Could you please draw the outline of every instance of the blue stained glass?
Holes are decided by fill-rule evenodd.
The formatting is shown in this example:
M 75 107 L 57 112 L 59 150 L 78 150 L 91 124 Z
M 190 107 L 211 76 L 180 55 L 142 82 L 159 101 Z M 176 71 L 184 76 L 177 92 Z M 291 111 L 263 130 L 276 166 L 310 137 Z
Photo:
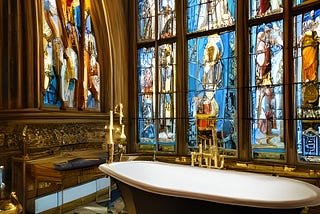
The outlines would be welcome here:
M 154 48 L 143 48 L 138 50 L 138 66 L 139 80 L 138 89 L 140 93 L 150 93 L 154 91 L 154 80 L 155 76 L 154 57 L 155 57 L 154 52 Z
M 154 48 L 151 48 L 142 48 L 138 50 L 138 95 L 139 93 L 138 100 L 138 115 L 139 119 L 138 122 L 138 126 L 139 140 L 140 144 L 146 144 L 144 145 L 154 144 L 156 139 L 156 134 L 154 118 L 155 116 L 154 110 L 155 112 L 154 98 L 153 94 L 154 90 L 155 66 L 154 68 L 155 57 Z
M 235 32 L 228 32 L 220 35 L 216 34 L 206 37 L 191 39 L 188 42 L 188 103 L 189 127 L 189 147 L 195 146 L 195 123 L 194 119 L 197 114 L 216 114 L 217 119 L 217 132 L 223 132 L 224 129 L 229 130 L 228 135 L 224 136 L 224 139 L 228 139 L 235 140 L 234 125 L 235 114 L 236 104 L 236 78 L 235 47 Z M 229 142 L 229 148 L 234 148 L 235 142 Z M 204 107 L 206 102 L 209 102 L 209 111 Z

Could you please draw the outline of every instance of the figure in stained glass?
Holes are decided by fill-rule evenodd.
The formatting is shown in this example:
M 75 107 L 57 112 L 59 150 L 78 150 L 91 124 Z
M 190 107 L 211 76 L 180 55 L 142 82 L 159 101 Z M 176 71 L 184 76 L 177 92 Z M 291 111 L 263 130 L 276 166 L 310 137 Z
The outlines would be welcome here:
M 138 2 L 143 5 L 139 11 L 140 15 L 141 13 L 140 22 L 140 30 L 142 30 L 142 32 L 140 32 L 140 39 L 149 39 L 153 38 L 153 33 L 152 28 L 153 30 L 152 22 L 153 10 L 152 5 L 154 5 L 153 2 L 153 0 L 141 0 L 144 2 Z
M 264 24 L 252 28 L 252 42 L 255 52 L 252 68 L 252 72 L 254 80 L 253 83 L 256 87 L 252 90 L 253 108 L 256 110 L 252 112 L 253 118 L 257 118 L 257 120 L 253 121 L 253 146 L 254 154 L 257 155 L 261 153 L 259 149 L 270 146 L 281 149 L 274 151 L 279 152 L 284 146 L 281 130 L 283 126 L 283 123 L 281 119 L 283 109 L 282 102 L 283 96 L 282 91 L 282 87 L 274 84 L 282 84 L 283 80 L 283 47 L 282 20 L 270 23 Z
M 272 134 L 271 130 L 277 128 L 276 126 L 275 113 L 276 104 L 275 95 L 272 87 L 265 87 L 260 90 L 261 95 L 260 93 L 258 96 L 260 100 L 259 99 L 258 108 L 259 110 L 258 115 L 259 119 L 258 123 L 258 127 L 263 134 Z
M 223 54 L 223 44 L 219 35 L 215 34 L 215 35 L 210 36 L 209 35 L 207 44 L 205 48 L 203 61 L 204 63 L 204 73 L 202 81 L 205 90 L 205 96 L 206 102 L 210 102 L 211 108 L 213 110 L 209 111 L 214 114 L 218 114 L 219 112 L 219 107 L 214 98 L 215 91 L 222 82 L 222 68 L 221 61 L 220 61 Z
M 63 64 L 64 60 L 63 55 L 64 48 L 60 37 L 62 33 L 59 29 L 61 29 L 61 24 L 60 20 L 58 16 L 56 4 L 54 0 L 44 0 L 43 21 L 43 29 L 44 61 L 44 67 L 45 65 L 44 74 L 44 105 L 59 105 L 62 100 L 61 77 L 61 73 L 63 69 Z
M 265 14 L 270 7 L 271 6 L 270 4 L 270 0 L 260 0 L 260 2 L 258 14 L 259 15 Z
M 79 34 L 76 26 L 80 26 L 79 20 L 80 6 L 76 1 L 63 1 L 57 5 L 55 0 L 44 0 L 43 20 L 44 36 L 44 43 L 45 53 L 44 57 L 45 61 L 44 63 L 45 67 L 44 90 L 45 88 L 44 101 L 44 105 L 60 105 L 60 108 L 64 109 L 68 107 L 75 107 L 75 93 L 77 85 L 78 75 Z M 51 70 L 47 67 L 52 65 Z M 49 47 L 51 49 L 48 53 Z
M 198 21 L 198 30 L 204 30 L 210 28 L 208 29 L 213 29 L 232 25 L 234 23 L 234 19 L 231 14 L 229 10 L 228 1 L 226 0 L 200 0 L 199 8 Z
M 84 94 L 85 106 L 88 108 L 92 108 L 99 107 L 100 93 L 100 66 L 97 60 L 97 50 L 95 38 L 92 27 L 91 18 L 89 11 L 85 11 L 86 20 L 85 35 L 84 61 Z
M 160 59 L 161 79 L 161 90 L 162 92 L 171 91 L 172 89 L 172 72 L 173 58 L 173 54 L 171 44 L 167 44 L 165 45 L 160 47 Z
M 264 16 L 276 13 L 281 13 L 283 10 L 283 5 L 282 0 L 251 0 L 251 9 L 252 7 L 251 16 L 254 17 L 256 16 L 261 17 L 259 16 Z
M 174 12 L 173 7 L 172 9 L 170 5 L 166 5 L 161 9 L 160 14 L 164 14 L 160 17 L 160 36 L 161 38 L 165 38 L 173 36 L 174 32 Z
M 315 13 L 313 10 L 309 13 L 305 14 L 303 26 L 303 33 L 301 41 L 302 49 L 302 66 L 303 74 L 302 74 L 304 82 L 313 81 L 317 80 L 318 58 L 319 42 L 320 40 L 319 33 L 318 35 L 317 30 L 319 30 L 319 22 L 316 21 L 316 19 L 319 19 L 319 16 L 315 17 Z
M 263 85 L 268 85 L 272 84 L 270 70 L 271 72 L 271 52 L 269 42 L 269 29 L 267 26 L 266 29 L 262 31 L 260 31 L 257 35 L 256 54 L 257 72 L 257 76 L 256 80 L 258 85 L 262 84 Z

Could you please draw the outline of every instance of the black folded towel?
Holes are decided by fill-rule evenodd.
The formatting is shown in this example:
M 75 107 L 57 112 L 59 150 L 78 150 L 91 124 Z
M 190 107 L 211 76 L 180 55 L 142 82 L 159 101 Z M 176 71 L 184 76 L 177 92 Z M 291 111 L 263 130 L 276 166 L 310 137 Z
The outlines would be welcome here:
M 62 171 L 65 170 L 77 169 L 86 167 L 95 166 L 105 163 L 107 158 L 107 155 L 102 155 L 102 156 L 95 158 L 90 159 L 78 158 L 72 159 L 65 162 L 62 162 L 54 164 L 54 169 Z

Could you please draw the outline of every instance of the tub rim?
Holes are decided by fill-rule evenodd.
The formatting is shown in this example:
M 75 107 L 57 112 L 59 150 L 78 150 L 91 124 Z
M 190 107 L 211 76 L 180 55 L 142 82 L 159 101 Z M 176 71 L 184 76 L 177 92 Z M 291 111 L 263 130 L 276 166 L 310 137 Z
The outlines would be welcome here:
M 108 164 L 109 163 L 101 164 L 99 167 L 100 170 L 111 177 L 124 183 L 128 185 L 151 193 L 169 196 L 184 198 L 207 201 L 217 203 L 227 204 L 241 206 L 245 206 L 261 208 L 280 209 L 291 209 L 309 207 L 316 206 L 320 205 L 320 189 L 314 185 L 306 182 L 291 178 L 283 177 L 278 177 L 262 174 L 251 172 L 247 172 L 232 170 L 225 170 L 233 173 L 245 175 L 252 174 L 256 176 L 268 177 L 272 177 L 272 179 L 279 179 L 284 181 L 286 180 L 301 185 L 301 184 L 313 190 L 316 195 L 307 199 L 302 200 L 272 201 L 267 201 L 248 199 L 244 199 L 232 197 L 227 197 L 218 195 L 201 193 L 174 189 L 170 189 L 161 187 L 154 185 L 144 183 L 125 176 L 120 173 L 116 172 L 113 167 L 120 164 L 121 165 L 125 164 L 126 165 L 134 163 L 153 164 L 158 164 L 167 166 L 172 167 L 188 167 L 201 170 L 223 171 L 225 169 L 211 169 L 200 167 L 194 167 L 187 165 L 178 164 L 155 161 L 141 161 L 133 160 L 131 161 L 115 162 Z

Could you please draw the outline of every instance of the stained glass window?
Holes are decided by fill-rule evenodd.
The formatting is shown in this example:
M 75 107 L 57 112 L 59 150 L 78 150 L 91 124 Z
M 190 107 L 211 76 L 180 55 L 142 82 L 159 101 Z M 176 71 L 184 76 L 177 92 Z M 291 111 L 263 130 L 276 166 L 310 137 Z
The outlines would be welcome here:
M 155 53 L 154 48 L 144 48 L 140 49 L 138 54 L 139 64 L 138 68 L 139 78 L 139 145 L 141 149 L 153 150 L 153 147 L 158 145 L 157 150 L 164 151 L 174 151 L 175 143 L 175 93 L 175 56 L 174 52 L 175 48 L 175 44 L 166 44 L 159 47 L 158 61 L 159 63 L 158 75 L 159 83 L 158 82 L 159 90 L 155 90 L 156 77 L 155 60 Z
M 283 110 L 283 35 L 283 21 L 274 21 L 276 22 L 267 23 L 251 27 L 251 42 L 250 46 L 251 56 L 250 63 L 251 77 L 250 81 L 251 89 L 251 130 L 251 137 L 253 157 L 261 159 L 285 159 L 285 145 L 283 133 L 283 122 L 282 118 Z
M 147 147 L 152 145 L 152 149 L 156 142 L 156 130 L 154 118 L 155 118 L 155 99 L 154 95 L 155 87 L 154 89 L 155 83 L 155 52 L 154 48 L 143 48 L 138 51 L 138 66 L 139 82 L 138 87 L 139 87 L 138 91 L 139 115 L 138 127 L 139 133 L 139 143 L 141 148 Z
M 44 0 L 43 21 L 43 35 L 44 57 L 44 82 L 43 86 L 44 92 L 44 98 L 43 100 L 44 106 L 59 107 L 63 109 L 70 108 L 75 108 L 79 106 L 78 100 L 83 99 L 78 97 L 79 84 L 83 84 L 84 92 L 83 97 L 85 104 L 83 108 L 88 109 L 92 108 L 96 109 L 100 108 L 99 99 L 100 101 L 100 75 L 99 64 L 97 60 L 97 49 L 89 11 L 85 11 L 85 23 L 81 23 L 80 4 L 79 0 L 62 1 L 48 0 Z M 80 42 L 83 38 L 81 34 L 81 25 L 85 24 L 85 46 L 84 50 L 80 50 Z M 80 71 L 80 54 L 84 54 L 84 71 Z M 83 83 L 79 81 L 80 72 L 84 74 L 84 79 Z
M 218 152 L 226 155 L 235 156 L 237 151 L 236 114 L 237 92 L 237 71 L 235 57 L 235 31 L 230 31 L 221 30 L 221 32 L 198 37 L 196 36 L 188 40 L 188 122 L 188 143 L 189 151 L 202 151 L 212 153 Z M 188 0 L 187 13 L 187 30 L 191 33 L 204 32 L 215 29 L 219 30 L 228 27 L 233 27 L 236 19 L 235 10 L 236 0 Z
M 295 77 L 296 103 L 297 109 L 296 114 L 297 122 L 297 152 L 301 161 L 314 162 L 320 162 L 320 124 L 319 117 L 320 119 L 319 80 L 320 79 L 319 72 L 319 63 L 320 57 L 319 53 L 320 37 L 320 9 L 316 9 L 303 14 L 297 15 L 294 20 L 295 24 L 294 60 L 295 72 Z
M 139 104 L 141 109 L 139 115 L 139 138 L 142 145 L 146 140 L 159 151 L 162 144 L 180 146 L 187 140 L 188 149 L 183 146 L 183 154 L 190 154 L 192 159 L 195 153 L 210 154 L 213 143 L 217 138 L 218 153 L 233 157 L 238 157 L 242 160 L 274 161 L 295 164 L 297 160 L 304 163 L 320 163 L 320 86 L 319 81 L 320 65 L 320 10 L 318 1 L 304 0 L 285 1 L 281 0 L 253 0 L 247 1 L 225 0 L 186 0 L 182 1 L 138 0 L 140 11 L 143 5 L 152 5 L 146 13 L 139 12 L 138 17 L 139 82 L 144 79 L 144 64 L 152 67 L 152 91 L 149 97 L 140 87 L 139 94 Z M 150 119 L 142 113 L 146 102 L 151 104 Z M 147 140 L 142 132 L 147 127 L 153 127 Z M 143 52 L 150 53 L 150 63 L 144 62 Z M 248 16 L 237 20 L 236 11 Z M 175 28 L 175 24 L 185 21 L 185 26 Z M 248 29 L 240 29 L 236 33 L 236 27 L 248 26 Z M 144 33 L 143 29 L 149 29 L 152 34 Z M 186 100 L 180 99 L 180 90 Z M 144 28 L 145 23 L 151 23 L 148 28 Z M 238 92 L 247 99 L 239 98 Z M 164 149 L 161 151 L 174 151 L 174 149 Z M 242 46 L 246 50 L 237 50 Z M 176 76 L 185 81 L 176 80 Z M 247 37 L 242 41 L 241 35 Z M 186 130 L 180 130 L 183 125 Z M 183 10 L 176 11 L 182 6 Z M 183 79 L 187 74 L 188 80 Z M 286 97 L 293 95 L 293 99 Z M 178 143 L 181 139 L 185 141 Z
M 138 120 L 138 131 L 139 129 L 138 140 L 139 150 L 143 150 L 172 152 L 176 152 L 176 115 L 175 111 L 176 101 L 176 43 L 171 41 L 167 41 L 167 39 L 174 39 L 176 35 L 176 12 L 174 0 L 138 0 L 138 38 L 141 48 L 138 49 L 138 103 L 139 107 Z M 162 41 L 155 45 L 154 41 Z M 150 42 L 153 43 L 150 48 Z
M 237 137 L 235 124 L 236 118 L 236 98 L 237 74 L 235 60 L 235 32 L 226 32 L 228 33 L 215 34 L 204 37 L 195 38 L 188 41 L 188 106 L 189 124 L 188 137 L 189 147 L 191 151 L 198 148 L 199 140 L 199 130 L 205 130 L 201 134 L 202 140 L 211 140 L 212 130 L 208 129 L 208 125 L 207 121 L 194 121 L 199 117 L 203 117 L 212 115 L 216 120 L 216 130 L 213 130 L 218 133 L 218 144 L 220 149 L 226 154 L 235 156 L 237 145 Z

